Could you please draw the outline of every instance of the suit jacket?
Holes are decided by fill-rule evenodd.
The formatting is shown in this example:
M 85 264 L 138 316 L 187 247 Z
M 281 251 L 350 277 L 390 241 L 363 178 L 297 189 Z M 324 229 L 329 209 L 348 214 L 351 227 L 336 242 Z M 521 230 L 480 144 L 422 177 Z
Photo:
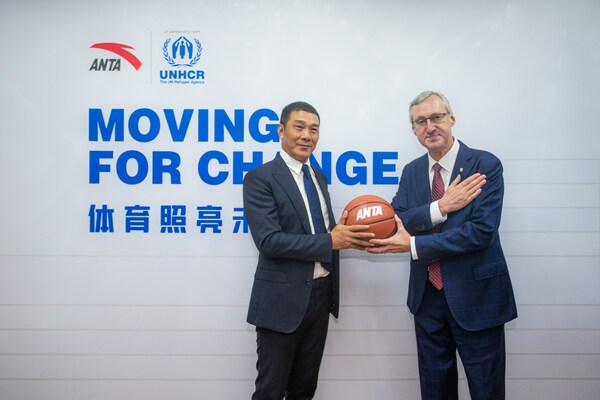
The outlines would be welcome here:
M 483 186 L 481 194 L 463 209 L 449 213 L 439 233 L 432 233 L 433 228 L 430 216 L 431 190 L 429 177 L 427 153 L 404 167 L 397 193 L 392 201 L 392 205 L 409 233 L 414 236 L 419 260 L 411 260 L 410 276 L 407 305 L 414 315 L 419 309 L 428 277 L 427 266 L 435 261 L 440 263 L 446 299 L 453 316 L 462 328 L 472 331 L 481 330 L 502 324 L 517 317 L 517 313 L 512 286 L 498 231 L 500 223 L 504 189 L 502 164 L 492 153 L 471 149 L 461 142 L 450 182 L 460 173 L 464 179 L 477 172 L 485 174 L 487 183 Z
M 337 318 L 339 306 L 339 252 L 332 250 L 332 241 L 329 233 L 312 234 L 308 214 L 300 192 L 290 170 L 279 154 L 273 160 L 247 173 L 243 185 L 243 196 L 245 213 L 254 242 L 259 252 L 258 262 L 255 274 L 248 311 L 247 322 L 256 326 L 286 333 L 295 331 L 300 324 L 308 307 L 313 279 L 315 261 L 332 263 L 331 274 L 334 296 L 331 307 L 331 313 Z M 335 222 L 328 192 L 326 176 L 319 170 L 314 169 L 318 183 L 326 201 L 330 218 L 329 227 L 335 227 Z

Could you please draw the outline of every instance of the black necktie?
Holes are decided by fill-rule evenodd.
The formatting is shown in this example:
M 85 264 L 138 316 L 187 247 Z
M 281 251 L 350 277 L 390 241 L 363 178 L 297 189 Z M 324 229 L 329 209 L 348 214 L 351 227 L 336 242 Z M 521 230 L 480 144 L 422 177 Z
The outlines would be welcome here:
M 324 222 L 322 211 L 318 194 L 317 190 L 313 181 L 307 164 L 303 164 L 302 168 L 303 174 L 304 185 L 306 194 L 309 205 L 311 217 L 315 233 L 327 233 Z

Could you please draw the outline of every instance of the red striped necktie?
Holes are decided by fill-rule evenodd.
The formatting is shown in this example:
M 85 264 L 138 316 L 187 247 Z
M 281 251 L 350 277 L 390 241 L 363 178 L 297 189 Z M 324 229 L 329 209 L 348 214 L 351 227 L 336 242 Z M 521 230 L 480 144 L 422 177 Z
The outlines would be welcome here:
M 434 174 L 432 183 L 431 196 L 433 202 L 442 198 L 445 192 L 444 183 L 440 171 L 442 167 L 437 163 L 433 164 Z M 439 262 L 436 262 L 429 265 L 428 268 L 429 273 L 428 276 L 429 281 L 431 282 L 436 289 L 441 290 L 443 286 L 441 271 Z M 441 229 L 439 224 L 438 226 L 434 227 L 434 231 L 437 232 Z

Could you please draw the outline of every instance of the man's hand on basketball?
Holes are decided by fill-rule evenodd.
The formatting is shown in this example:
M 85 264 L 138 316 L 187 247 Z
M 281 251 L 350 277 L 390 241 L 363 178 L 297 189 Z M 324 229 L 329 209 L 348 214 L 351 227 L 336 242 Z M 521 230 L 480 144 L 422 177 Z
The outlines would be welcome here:
M 451 212 L 459 210 L 463 208 L 476 198 L 482 191 L 482 187 L 486 182 L 486 176 L 479 173 L 476 173 L 461 182 L 461 175 L 458 175 L 456 179 L 452 182 L 446 190 L 443 197 L 437 202 L 442 215 L 446 215 Z
M 374 237 L 374 234 L 368 231 L 369 227 L 368 225 L 345 225 L 348 212 L 344 211 L 338 222 L 338 223 L 330 233 L 332 238 L 332 246 L 334 250 L 348 249 L 351 248 L 360 250 L 364 250 L 369 247 L 374 246 L 368 241 Z
M 370 242 L 376 246 L 365 249 L 370 253 L 382 254 L 383 253 L 399 253 L 410 252 L 410 235 L 404 227 L 399 217 L 395 214 L 395 218 L 397 226 L 397 232 L 389 238 L 385 239 L 371 239 Z

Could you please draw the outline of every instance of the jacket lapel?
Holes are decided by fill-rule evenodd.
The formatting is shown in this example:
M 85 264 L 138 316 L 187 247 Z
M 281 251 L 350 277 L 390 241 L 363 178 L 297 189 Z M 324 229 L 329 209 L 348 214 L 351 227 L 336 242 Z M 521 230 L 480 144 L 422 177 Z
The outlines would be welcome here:
M 417 197 L 418 196 L 421 204 L 431 203 L 431 191 L 429 175 L 429 163 L 427 153 L 425 155 L 416 160 L 417 164 L 415 169 L 414 167 L 415 175 L 415 182 L 420 183 L 417 185 L 418 189 Z
M 311 166 L 314 172 L 322 194 L 323 194 L 327 207 L 328 214 L 329 216 L 329 220 L 326 228 L 328 232 L 336 225 L 336 221 L 333 212 L 330 197 L 328 193 L 327 182 L 327 178 L 325 174 L 315 168 Z
M 460 145 L 459 150 L 455 164 L 451 175 L 450 182 L 451 182 L 460 174 L 463 180 L 473 174 L 474 160 L 473 156 L 473 152 L 470 148 L 460 141 L 459 140 Z
M 303 199 L 296 183 L 288 167 L 283 159 L 279 154 L 275 157 L 273 177 L 276 180 L 286 193 L 300 220 L 303 228 L 306 233 L 311 233 L 309 218 Z

